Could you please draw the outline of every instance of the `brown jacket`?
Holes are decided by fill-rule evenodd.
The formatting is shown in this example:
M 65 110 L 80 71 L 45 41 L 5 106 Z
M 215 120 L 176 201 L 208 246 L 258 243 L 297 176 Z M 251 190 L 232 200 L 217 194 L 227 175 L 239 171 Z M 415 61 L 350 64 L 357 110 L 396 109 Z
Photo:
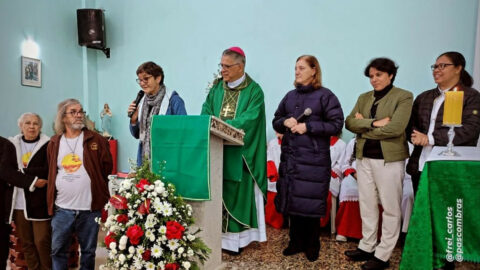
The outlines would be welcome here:
M 99 134 L 84 128 L 83 153 L 84 159 L 83 161 L 86 171 L 90 178 L 91 182 L 92 201 L 91 208 L 92 211 L 101 210 L 107 202 L 110 197 L 108 187 L 108 180 L 107 176 L 111 173 L 113 164 L 111 155 L 109 149 L 108 141 Z M 57 161 L 61 135 L 56 135 L 52 137 L 47 149 L 47 153 L 49 166 L 47 198 L 48 210 L 49 214 L 53 216 L 56 196 L 56 185 L 55 183 L 58 171 L 57 166 Z

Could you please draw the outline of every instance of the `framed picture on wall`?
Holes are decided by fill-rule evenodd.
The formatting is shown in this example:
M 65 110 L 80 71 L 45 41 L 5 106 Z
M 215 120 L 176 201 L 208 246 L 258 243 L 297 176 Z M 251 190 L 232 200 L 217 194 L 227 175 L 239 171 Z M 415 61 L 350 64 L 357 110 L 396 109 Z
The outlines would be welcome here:
M 21 59 L 21 84 L 26 86 L 41 87 L 42 83 L 42 79 L 41 60 L 22 56 Z

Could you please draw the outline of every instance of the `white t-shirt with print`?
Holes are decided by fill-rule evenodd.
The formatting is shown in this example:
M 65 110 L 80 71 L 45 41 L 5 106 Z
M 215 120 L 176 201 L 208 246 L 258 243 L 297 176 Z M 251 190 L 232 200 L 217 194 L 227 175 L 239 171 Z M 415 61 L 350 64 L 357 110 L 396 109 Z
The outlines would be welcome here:
M 23 164 L 23 168 L 26 168 L 31 158 L 32 154 L 36 147 L 38 143 L 39 142 L 28 143 L 22 140 L 20 140 L 21 154 L 21 159 Z M 24 210 L 25 208 L 25 202 L 24 189 L 22 188 L 17 187 L 16 190 L 16 197 L 15 202 L 14 209 L 19 210 Z
M 91 192 L 91 180 L 85 169 L 83 159 L 83 139 L 84 135 L 83 131 L 77 138 L 67 138 L 63 135 L 61 136 L 57 162 L 58 173 L 56 179 L 56 186 L 57 194 L 55 204 L 61 208 L 77 210 L 90 210 L 91 208 L 92 197 Z

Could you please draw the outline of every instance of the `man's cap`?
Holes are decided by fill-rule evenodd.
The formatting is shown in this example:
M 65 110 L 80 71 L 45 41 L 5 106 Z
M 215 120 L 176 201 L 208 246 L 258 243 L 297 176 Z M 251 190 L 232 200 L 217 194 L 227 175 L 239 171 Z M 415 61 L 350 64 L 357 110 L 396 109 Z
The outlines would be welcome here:
M 230 47 L 229 50 L 233 51 L 243 56 L 244 57 L 246 57 L 244 51 L 239 47 Z

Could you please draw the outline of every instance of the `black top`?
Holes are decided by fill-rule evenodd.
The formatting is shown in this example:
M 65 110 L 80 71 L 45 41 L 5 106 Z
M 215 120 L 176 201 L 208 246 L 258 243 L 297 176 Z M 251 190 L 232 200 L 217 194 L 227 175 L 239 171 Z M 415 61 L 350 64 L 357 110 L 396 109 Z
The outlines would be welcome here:
M 377 159 L 384 159 L 381 147 L 380 140 L 377 140 L 367 139 L 364 146 L 363 151 L 363 156 L 368 158 Z M 390 84 L 383 89 L 379 91 L 374 91 L 374 97 L 375 99 L 370 111 L 371 117 L 375 119 L 378 102 L 381 99 L 393 88 L 393 84 Z M 372 126 L 373 128 L 373 123 Z

